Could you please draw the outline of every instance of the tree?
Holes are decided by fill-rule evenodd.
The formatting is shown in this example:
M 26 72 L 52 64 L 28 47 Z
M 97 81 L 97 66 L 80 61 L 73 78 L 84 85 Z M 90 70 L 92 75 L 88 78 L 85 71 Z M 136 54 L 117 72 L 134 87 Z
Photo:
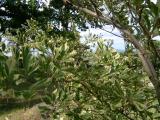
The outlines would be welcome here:
M 8 101 L 8 96 L 11 97 L 16 98 L 16 100 L 11 99 L 11 101 L 26 103 L 34 98 L 40 97 L 40 102 L 44 102 L 48 105 L 42 106 L 44 119 L 48 119 L 48 116 L 52 118 L 68 117 L 71 119 L 118 119 L 129 120 L 138 119 L 154 119 L 159 118 L 159 105 L 155 98 L 152 86 L 148 82 L 148 77 L 153 85 L 159 101 L 159 54 L 156 48 L 160 46 L 152 40 L 159 30 L 159 21 L 158 2 L 155 4 L 149 1 L 124 1 L 120 2 L 115 0 L 104 1 L 98 0 L 90 0 L 78 1 L 74 0 L 68 4 L 64 5 L 62 0 L 56 4 L 52 4 L 58 1 L 56 0 L 52 0 L 49 7 L 45 9 L 52 10 L 56 12 L 45 21 L 44 28 L 40 21 L 43 16 L 38 17 L 39 19 L 33 15 L 37 22 L 32 19 L 29 21 L 18 22 L 18 26 L 14 28 L 9 25 L 5 28 L 12 28 L 6 32 L 3 37 L 7 37 L 8 44 L 7 46 L 4 38 L 0 42 L 0 78 L 1 96 L 6 97 Z M 110 41 L 106 46 L 103 39 L 91 37 L 91 40 L 97 43 L 98 47 L 94 51 L 90 51 L 90 49 L 79 41 L 79 35 L 76 30 L 75 27 L 79 25 L 84 29 L 86 29 L 85 25 L 90 23 L 92 27 L 98 27 L 103 28 L 103 25 L 111 25 L 115 28 L 119 29 L 124 40 L 128 43 L 134 46 L 134 48 L 128 47 L 127 51 L 123 53 L 116 52 L 111 46 Z M 57 28 L 59 24 L 55 23 L 56 19 L 52 19 L 58 15 L 64 15 L 62 21 L 58 16 L 58 23 L 62 23 L 62 29 Z M 75 20 L 70 23 L 74 23 L 72 29 L 68 29 L 69 25 L 69 21 L 65 22 L 65 19 L 70 20 Z M 17 0 L 13 1 L 7 1 L 10 5 L 12 2 L 15 10 L 17 4 Z M 10 13 L 8 9 L 2 10 L 6 14 Z M 73 10 L 77 10 L 74 13 L 75 16 L 70 16 Z M 142 62 L 146 73 L 143 71 L 141 62 Z M 53 25 L 56 25 L 57 30 L 54 29 Z M 4 18 L 4 22 L 9 19 Z M 23 2 L 18 2 L 19 4 L 23 4 Z M 57 34 L 60 32 L 66 34 Z M 35 11 L 44 12 L 34 9 Z M 30 6 L 28 2 L 26 6 Z M 51 24 L 54 20 L 55 24 Z M 137 59 L 139 55 L 141 59 Z M 147 14 L 149 10 L 150 15 Z M 57 14 L 62 12 L 64 14 Z M 25 25 L 21 27 L 24 22 Z M 5 1 L 1 3 L 6 3 Z
M 81 2 L 80 0 L 79 4 L 74 1 L 72 2 L 73 7 L 90 16 L 94 18 L 96 18 L 104 25 L 111 25 L 116 28 L 120 30 L 122 36 L 126 42 L 133 44 L 135 48 L 138 52 L 138 54 L 143 64 L 144 68 L 150 79 L 155 89 L 157 96 L 157 97 L 160 102 L 160 93 L 159 68 L 158 69 L 159 64 L 160 56 L 155 44 L 153 40 L 153 37 L 159 34 L 159 27 L 160 29 L 159 22 L 160 20 L 159 15 L 160 17 L 159 10 L 159 3 L 156 4 L 152 3 L 154 2 L 141 0 L 141 1 L 136 0 L 132 1 L 123 1 L 121 2 L 117 0 L 105 0 L 103 3 L 101 0 L 98 0 L 94 1 L 87 1 Z M 97 11 L 101 12 L 101 14 L 97 13 Z M 92 19 L 89 16 L 88 19 Z
M 77 14 L 74 10 L 70 10 L 71 7 L 68 7 L 68 5 L 64 4 L 63 0 L 51 0 L 49 5 L 47 5 L 44 1 L 38 0 L 27 0 L 29 1 L 23 0 L 2 0 L 0 3 L 0 19 L 1 25 L 0 32 L 2 32 L 4 33 L 6 29 L 12 31 L 13 36 L 15 33 L 14 29 L 21 28 L 23 29 L 23 27 L 28 24 L 26 24 L 26 20 L 33 19 L 37 20 L 40 26 L 44 29 L 46 29 L 46 24 L 52 27 L 52 31 L 50 31 L 50 34 L 55 33 L 66 36 L 66 31 L 70 31 L 71 32 L 74 27 L 73 24 L 74 21 L 80 21 L 76 23 L 78 23 L 79 27 L 83 28 L 85 23 L 81 22 L 83 18 Z
M 0 54 L 0 80 L 1 94 L 0 101 L 4 104 L 0 106 L 3 110 L 7 105 L 12 106 L 25 106 L 36 104 L 40 102 L 45 102 L 44 106 L 40 106 L 44 119 L 54 118 L 54 119 L 63 117 L 73 119 L 109 119 L 121 119 L 125 120 L 130 119 L 130 120 L 137 119 L 150 119 L 159 118 L 158 109 L 158 103 L 154 96 L 153 88 L 148 83 L 148 79 L 142 69 L 142 65 L 138 58 L 137 53 L 131 51 L 129 52 L 120 53 L 113 49 L 110 42 L 106 45 L 104 40 L 93 36 L 89 42 L 97 42 L 98 46 L 93 53 L 85 45 L 79 42 L 79 37 L 76 31 L 77 39 L 60 37 L 56 34 L 52 34 L 52 36 L 42 29 L 35 20 L 30 20 L 24 31 L 18 30 L 15 36 L 9 33 L 5 34 L 10 42 L 9 41 L 9 46 L 5 44 L 3 40 L 1 41 Z M 9 57 L 6 53 L 12 53 Z

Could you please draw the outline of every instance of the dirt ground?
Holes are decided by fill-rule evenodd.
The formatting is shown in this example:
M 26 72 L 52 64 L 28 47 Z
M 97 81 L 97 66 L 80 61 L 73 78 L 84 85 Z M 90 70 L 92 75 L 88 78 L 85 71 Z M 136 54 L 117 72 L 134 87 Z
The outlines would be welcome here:
M 40 113 L 40 112 L 37 106 L 35 106 L 33 107 L 29 109 L 30 108 L 26 109 L 22 109 L 11 111 L 11 112 L 0 116 L 0 120 L 42 120 Z

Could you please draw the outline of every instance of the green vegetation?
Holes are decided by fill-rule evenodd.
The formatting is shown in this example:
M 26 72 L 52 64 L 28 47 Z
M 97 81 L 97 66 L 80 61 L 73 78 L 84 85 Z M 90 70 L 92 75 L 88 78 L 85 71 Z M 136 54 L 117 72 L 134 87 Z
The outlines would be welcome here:
M 160 100 L 159 61 L 160 55 L 158 50 L 159 46 L 159 41 L 154 42 L 153 37 L 159 34 L 159 21 L 160 15 L 159 8 L 159 3 L 155 4 L 150 1 L 136 0 L 131 1 L 105 0 L 85 0 L 77 2 L 76 0 L 66 3 L 62 1 L 52 0 L 48 7 L 35 0 L 24 1 L 14 0 L 3 0 L 0 4 L 1 35 L 0 44 L 0 112 L 2 116 L 0 119 L 5 119 L 5 114 L 7 119 L 16 120 L 12 117 L 7 117 L 6 113 L 11 110 L 11 114 L 16 115 L 12 110 L 21 109 L 17 112 L 22 120 L 24 115 L 18 112 L 26 109 L 38 105 L 43 119 L 50 119 L 57 120 L 61 118 L 68 120 L 152 120 L 160 119 L 159 106 Z M 103 25 L 111 25 L 119 30 L 126 43 L 126 50 L 120 53 L 111 47 L 112 43 L 111 41 L 90 35 L 86 40 L 86 44 L 80 42 L 80 37 L 76 27 L 78 27 L 82 30 L 87 30 L 87 23 L 94 27 L 103 28 Z M 98 44 L 93 52 L 88 44 Z M 22 22 L 20 15 L 18 18 L 17 14 L 24 16 Z M 29 115 L 28 119 L 32 119 Z M 27 9 L 22 9 L 24 7 Z

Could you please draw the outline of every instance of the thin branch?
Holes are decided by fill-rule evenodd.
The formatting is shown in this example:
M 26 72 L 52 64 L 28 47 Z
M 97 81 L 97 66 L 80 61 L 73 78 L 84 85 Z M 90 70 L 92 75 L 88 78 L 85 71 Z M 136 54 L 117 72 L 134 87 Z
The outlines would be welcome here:
M 92 1 L 94 0 L 90 0 L 90 1 L 93 6 L 95 10 L 97 15 L 100 16 L 102 15 L 102 13 L 98 8 L 95 2 Z
M 110 31 L 104 30 L 106 29 L 101 28 L 101 30 L 102 30 L 109 33 L 114 35 L 115 36 L 122 38 L 125 38 L 121 36 L 114 33 Z
M 125 29 L 124 29 L 122 25 L 118 24 L 114 19 L 112 19 L 108 16 L 99 16 L 94 12 L 86 8 L 81 7 L 74 5 L 73 6 L 74 8 L 83 12 L 93 17 L 95 17 L 105 22 L 106 22 L 106 24 L 112 25 L 119 29 L 123 34 L 124 37 L 129 37 L 125 40 L 131 43 L 135 46 L 136 50 L 137 48 L 139 52 L 139 54 L 138 54 L 141 59 L 142 62 L 145 70 L 147 73 L 156 91 L 156 94 L 160 105 L 160 82 L 157 76 L 157 74 L 153 65 L 150 59 L 147 54 L 146 50 L 144 48 L 140 43 L 130 31 L 131 30 Z
M 104 17 L 103 15 L 98 16 L 100 15 L 97 15 L 97 13 L 90 10 L 89 9 L 78 6 L 77 6 L 73 4 L 72 4 L 75 9 L 80 10 L 89 15 L 93 17 L 95 17 L 102 20 L 111 25 L 113 25 L 113 24 L 112 20 L 108 17 Z

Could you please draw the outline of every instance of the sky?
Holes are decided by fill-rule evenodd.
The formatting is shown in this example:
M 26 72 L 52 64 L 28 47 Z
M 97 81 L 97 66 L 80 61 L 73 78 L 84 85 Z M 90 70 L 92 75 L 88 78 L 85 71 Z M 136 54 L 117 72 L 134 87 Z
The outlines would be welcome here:
M 124 42 L 123 38 L 118 37 L 105 31 L 98 28 L 90 28 L 86 31 L 81 31 L 80 34 L 82 43 L 85 39 L 85 36 L 86 38 L 89 34 L 89 33 L 97 35 L 103 38 L 104 39 L 109 40 L 113 40 L 113 45 L 111 46 L 118 50 L 123 50 L 125 49 Z M 115 29 L 112 31 L 113 28 L 112 27 L 108 25 L 109 26 L 105 26 L 104 29 L 114 33 L 115 34 L 120 36 L 120 32 L 116 29 Z
M 125 44 L 123 39 L 112 34 L 106 32 L 106 31 L 96 28 L 97 29 L 93 28 L 89 28 L 88 30 L 84 31 L 80 31 L 81 41 L 83 42 L 85 40 L 85 36 L 86 37 L 90 34 L 88 33 L 94 34 L 100 36 L 105 39 L 113 40 L 113 47 L 118 50 L 124 50 L 125 48 L 124 44 Z M 115 28 L 112 32 L 112 27 L 110 26 L 105 26 L 104 29 L 114 33 L 114 34 L 119 35 L 120 35 L 120 32 L 116 29 Z M 50 0 L 41 0 L 47 3 L 45 4 L 49 4 Z M 153 39 L 160 40 L 160 36 L 158 36 Z M 150 0 L 155 3 L 158 1 L 156 0 Z
M 118 37 L 105 31 L 98 28 L 90 28 L 86 31 L 82 31 L 80 32 L 81 38 L 82 43 L 85 39 L 85 37 L 89 35 L 89 33 L 94 34 L 100 36 L 105 39 L 113 40 L 113 45 L 111 46 L 118 50 L 122 50 L 122 52 L 125 48 L 125 44 L 123 38 Z M 104 29 L 108 31 L 115 33 L 113 34 L 120 35 L 120 32 L 116 29 L 115 28 L 112 32 L 112 28 L 111 26 L 105 26 Z M 156 40 L 160 40 L 160 36 L 157 36 L 152 39 Z M 158 1 L 156 0 L 150 0 L 155 3 Z
M 116 49 L 121 51 L 125 50 L 125 44 L 123 38 L 119 37 L 105 31 L 98 28 L 90 28 L 85 31 L 80 31 L 81 41 L 82 42 L 86 41 L 85 40 L 85 36 L 86 37 L 91 33 L 93 35 L 97 35 L 103 38 L 104 39 L 109 40 L 113 40 L 113 44 L 112 47 Z M 104 29 L 108 31 L 112 32 L 115 34 L 120 36 L 120 32 L 116 29 L 115 29 L 112 31 L 112 27 L 108 25 L 109 26 L 105 26 Z M 157 36 L 153 38 L 155 40 L 159 40 L 160 42 L 160 35 L 158 36 Z

